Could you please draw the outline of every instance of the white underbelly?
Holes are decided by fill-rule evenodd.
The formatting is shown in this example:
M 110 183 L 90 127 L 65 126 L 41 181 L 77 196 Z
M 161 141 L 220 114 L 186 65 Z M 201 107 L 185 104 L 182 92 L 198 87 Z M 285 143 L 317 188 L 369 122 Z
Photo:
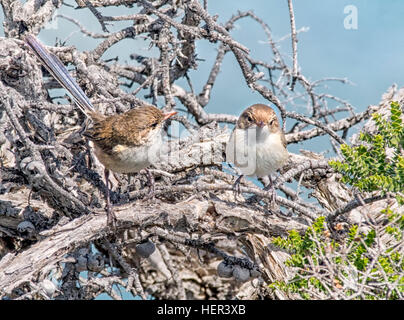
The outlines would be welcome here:
M 104 152 L 95 144 L 95 154 L 100 162 L 108 169 L 118 173 L 135 173 L 146 168 L 157 161 L 160 157 L 162 142 L 161 135 L 154 137 L 156 138 L 141 146 L 130 146 L 118 145 L 114 147 L 112 155 Z
M 232 134 L 226 147 L 226 161 L 233 163 L 244 175 L 262 177 L 273 173 L 280 168 L 284 164 L 288 157 L 288 153 L 283 146 L 279 135 L 270 134 L 261 141 L 257 141 L 256 134 L 252 130 L 247 133 L 246 130 L 235 129 Z

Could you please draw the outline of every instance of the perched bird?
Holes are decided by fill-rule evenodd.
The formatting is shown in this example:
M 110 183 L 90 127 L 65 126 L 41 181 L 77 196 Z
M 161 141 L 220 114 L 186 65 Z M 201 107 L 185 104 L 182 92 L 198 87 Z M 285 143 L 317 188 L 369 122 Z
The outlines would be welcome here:
M 226 161 L 234 164 L 242 173 L 236 181 L 234 185 L 235 189 L 239 192 L 239 184 L 241 179 L 244 175 L 252 177 L 261 177 L 268 176 L 270 181 L 269 188 L 271 188 L 273 193 L 273 201 L 276 196 L 272 183 L 271 174 L 275 172 L 285 164 L 289 155 L 286 146 L 286 142 L 284 134 L 274 110 L 270 107 L 262 104 L 254 104 L 243 111 L 238 120 L 232 132 L 226 147 Z
M 157 160 L 157 155 L 162 145 L 162 129 L 165 121 L 178 112 L 163 113 L 160 109 L 150 105 L 145 105 L 128 111 L 124 113 L 110 116 L 105 116 L 96 111 L 89 99 L 69 73 L 57 56 L 51 53 L 32 35 L 27 35 L 24 40 L 44 66 L 53 76 L 73 97 L 80 110 L 92 121 L 92 125 L 82 134 L 93 142 L 96 157 L 104 166 L 104 170 L 106 189 L 106 207 L 108 224 L 115 224 L 116 217 L 111 208 L 109 190 L 109 170 L 119 173 L 133 173 L 146 169 L 150 185 L 150 193 L 154 192 L 154 183 L 151 174 L 146 168 L 153 162 Z

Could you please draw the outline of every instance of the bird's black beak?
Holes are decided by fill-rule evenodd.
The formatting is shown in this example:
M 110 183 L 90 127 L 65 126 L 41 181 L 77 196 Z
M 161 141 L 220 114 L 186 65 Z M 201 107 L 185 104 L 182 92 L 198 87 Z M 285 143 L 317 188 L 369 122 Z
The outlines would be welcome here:
M 257 126 L 261 128 L 262 128 L 266 125 L 265 124 L 263 121 L 259 121 L 258 123 L 257 121 Z

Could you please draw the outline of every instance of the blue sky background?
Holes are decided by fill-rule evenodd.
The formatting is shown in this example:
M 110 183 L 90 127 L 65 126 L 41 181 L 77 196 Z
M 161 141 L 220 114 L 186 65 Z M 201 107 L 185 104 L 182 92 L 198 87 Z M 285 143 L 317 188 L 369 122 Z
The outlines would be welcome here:
M 404 64 L 404 18 L 404 0 L 294 0 L 294 9 L 297 29 L 308 27 L 308 31 L 298 35 L 298 59 L 301 72 L 310 80 L 316 80 L 326 77 L 339 77 L 349 79 L 354 85 L 330 82 L 324 91 L 346 100 L 353 105 L 356 111 L 362 111 L 370 104 L 378 104 L 382 94 L 395 82 L 400 88 L 403 84 Z M 250 91 L 244 80 L 232 54 L 227 54 L 214 87 L 211 100 L 206 109 L 210 112 L 222 112 L 237 115 L 249 105 L 259 102 L 267 102 L 258 93 Z M 274 40 L 280 39 L 290 33 L 289 14 L 286 0 L 209 0 L 208 10 L 211 15 L 218 14 L 220 22 L 225 22 L 238 11 L 252 10 L 270 26 Z M 92 50 L 100 40 L 96 40 L 83 36 L 75 25 L 63 19 L 58 19 L 40 33 L 40 38 L 46 45 L 54 45 L 56 37 L 63 40 L 69 36 L 66 44 L 74 45 L 81 50 Z M 272 56 L 268 45 L 264 44 L 266 37 L 261 27 L 250 19 L 243 19 L 238 22 L 232 33 L 236 40 L 250 48 L 253 58 L 269 61 Z M 204 59 L 197 70 L 190 73 L 195 89 L 198 93 L 205 83 L 216 55 L 216 46 L 206 41 L 197 41 L 198 57 Z M 134 52 L 147 56 L 156 56 L 156 51 L 147 49 L 148 43 L 142 40 L 127 39 L 107 51 L 104 58 L 123 56 L 123 62 L 135 63 L 129 60 L 129 55 Z M 64 5 L 58 12 L 79 20 L 89 31 L 101 33 L 100 25 L 88 10 L 75 10 Z M 355 5 L 358 10 L 358 30 L 348 30 L 344 28 L 344 8 L 348 5 Z M 134 13 L 139 9 L 135 8 L 109 8 L 99 10 L 106 15 L 118 15 Z M 286 62 L 291 63 L 291 52 L 290 37 L 280 43 L 280 51 L 289 57 Z M 116 31 L 128 26 L 131 22 L 121 22 L 109 27 L 109 31 Z M 309 143 L 313 150 L 324 150 L 325 147 Z M 302 146 L 292 144 L 289 151 L 297 151 Z M 68 4 L 75 5 L 75 1 L 67 0 Z M 5 34 L 0 26 L 0 37 Z M 0 22 L 4 15 L 0 9 Z
M 354 85 L 329 82 L 323 91 L 334 95 L 351 103 L 357 111 L 362 111 L 370 104 L 377 104 L 382 94 L 394 83 L 402 87 L 404 37 L 402 35 L 404 24 L 404 1 L 396 0 L 295 0 L 294 7 L 297 30 L 307 26 L 309 31 L 298 34 L 298 59 L 301 72 L 310 80 L 316 80 L 326 77 L 335 77 L 348 78 Z M 205 109 L 210 112 L 223 112 L 237 115 L 249 105 L 259 102 L 267 102 L 256 92 L 252 92 L 246 85 L 232 53 L 226 55 L 220 74 L 215 84 L 210 103 Z M 251 1 L 239 0 L 210 0 L 208 6 L 209 14 L 219 14 L 219 22 L 225 22 L 238 11 L 252 10 L 271 27 L 274 41 L 290 33 L 289 14 L 286 0 L 255 0 Z M 266 37 L 259 25 L 250 19 L 243 19 L 238 21 L 232 33 L 236 40 L 250 48 L 252 58 L 271 61 L 271 52 L 269 46 L 265 43 Z M 40 38 L 45 44 L 53 45 L 56 38 L 67 40 L 67 44 L 76 46 L 81 50 L 92 50 L 100 40 L 95 40 L 82 35 L 74 24 L 63 19 L 58 19 L 40 33 Z M 195 90 L 200 91 L 207 78 L 215 57 L 217 46 L 203 40 L 197 42 L 198 57 L 205 60 L 199 62 L 199 68 L 190 74 Z M 132 52 L 147 56 L 156 56 L 156 50 L 148 50 L 148 43 L 141 39 L 126 39 L 106 52 L 104 58 L 120 56 L 123 62 L 135 63 L 128 58 Z M 67 15 L 76 19 L 92 32 L 102 33 L 99 23 L 89 11 L 63 6 L 57 13 Z M 348 30 L 344 28 L 344 8 L 348 5 L 355 5 L 358 10 L 358 30 Z M 119 15 L 137 12 L 138 8 L 113 8 L 99 9 L 105 15 Z M 291 63 L 291 41 L 289 37 L 280 43 L 280 51 L 287 56 L 286 62 Z M 109 31 L 117 31 L 131 23 L 120 22 L 109 27 Z M 318 138 L 308 144 L 315 151 L 325 150 L 318 147 L 318 143 L 326 140 Z M 293 152 L 302 146 L 292 145 Z M 75 5 L 75 1 L 67 0 L 68 4 Z M 290 110 L 305 112 L 286 106 Z M 184 81 L 181 81 L 185 88 L 189 88 Z M 289 119 L 288 127 L 294 123 Z
M 309 80 L 316 80 L 325 77 L 335 77 L 348 78 L 354 85 L 335 83 L 328 83 L 328 87 L 325 91 L 351 103 L 357 111 L 362 111 L 370 104 L 377 104 L 388 87 L 395 83 L 401 86 L 404 67 L 403 51 L 404 47 L 404 38 L 402 34 L 404 27 L 404 1 L 396 0 L 295 0 L 294 7 L 297 29 L 308 27 L 309 31 L 298 34 L 298 60 L 301 71 Z M 246 85 L 239 68 L 232 54 L 227 54 L 220 74 L 214 87 L 211 102 L 206 108 L 209 112 L 225 112 L 237 115 L 248 105 L 258 102 L 266 102 L 259 94 L 250 90 Z M 208 7 L 209 14 L 219 14 L 219 22 L 225 22 L 238 11 L 252 10 L 270 26 L 275 41 L 290 33 L 289 14 L 286 0 L 224 0 L 214 1 L 210 0 Z M 63 19 L 58 19 L 40 33 L 40 38 L 45 44 L 53 45 L 56 38 L 64 40 L 68 37 L 67 44 L 76 46 L 81 50 L 92 50 L 99 41 L 83 36 L 75 25 Z M 236 40 L 252 49 L 250 54 L 254 58 L 270 61 L 271 53 L 268 45 L 263 43 L 267 39 L 259 25 L 249 18 L 238 21 L 232 33 Z M 207 41 L 198 41 L 197 53 L 199 58 L 206 60 L 199 62 L 199 69 L 189 74 L 197 92 L 201 89 L 207 78 L 216 54 L 215 46 Z M 133 52 L 148 56 L 156 56 L 156 50 L 147 50 L 148 44 L 142 40 L 126 39 L 106 52 L 105 58 L 119 56 L 129 63 L 136 63 L 129 60 L 129 55 Z M 86 10 L 77 10 L 64 5 L 58 12 L 76 19 L 92 32 L 102 33 L 100 26 L 93 15 Z M 343 8 L 348 5 L 355 5 L 358 9 L 358 30 L 345 30 L 343 23 L 345 16 Z M 138 10 L 136 6 L 132 9 L 124 8 L 100 9 L 107 15 L 129 14 Z M 280 43 L 280 51 L 287 56 L 291 56 L 290 37 Z M 131 22 L 121 22 L 109 27 L 109 31 L 117 31 Z M 68 4 L 75 5 L 75 1 L 67 0 Z M 3 19 L 1 9 L 0 19 Z M 292 59 L 286 59 L 290 64 Z
M 363 110 L 368 104 L 374 104 L 378 102 L 382 93 L 393 83 L 402 84 L 402 76 L 404 69 L 404 60 L 403 56 L 404 40 L 402 33 L 404 29 L 404 1 L 398 0 L 295 0 L 294 4 L 296 23 L 296 28 L 309 27 L 308 31 L 299 34 L 298 52 L 299 65 L 303 74 L 308 78 L 314 80 L 326 77 L 346 77 L 356 85 L 330 84 L 330 93 L 347 100 L 359 110 Z M 286 0 L 210 0 L 208 8 L 209 14 L 219 14 L 219 22 L 225 22 L 238 11 L 252 10 L 270 26 L 275 40 L 283 37 L 290 32 L 288 9 Z M 252 92 L 246 85 L 232 55 L 228 54 L 223 65 L 222 71 L 214 88 L 213 98 L 207 110 L 212 111 L 219 108 L 224 112 L 237 114 L 248 105 L 262 99 L 259 94 Z M 252 49 L 252 57 L 269 60 L 270 52 L 268 45 L 261 43 L 266 40 L 264 33 L 256 23 L 249 19 L 239 20 L 232 34 L 238 41 Z M 212 64 L 215 54 L 212 50 L 212 44 L 206 41 L 198 41 L 198 55 L 207 61 L 200 63 L 200 68 L 191 74 L 197 91 L 202 87 Z M 42 30 L 39 38 L 48 45 L 54 44 L 56 37 L 64 39 L 73 32 L 77 31 L 77 27 L 70 22 L 61 19 L 49 26 L 57 29 Z M 64 5 L 58 12 L 73 17 L 81 22 L 88 30 L 101 33 L 101 29 L 95 18 L 85 10 L 75 10 Z M 147 56 L 154 53 L 146 50 L 147 44 L 140 39 L 135 46 L 133 40 L 126 40 L 119 46 L 114 47 L 106 53 L 105 57 L 120 55 L 126 50 L 127 58 L 131 52 L 136 51 Z M 358 9 L 358 30 L 346 30 L 343 25 L 345 15 L 343 11 L 346 5 L 355 5 Z M 84 50 L 90 50 L 100 41 L 82 36 L 81 32 L 76 32 L 69 38 L 68 43 Z M 137 6 L 132 9 L 124 8 L 102 9 L 105 14 L 126 14 L 137 11 Z M 290 38 L 281 42 L 281 52 L 291 56 Z M 109 28 L 111 32 L 129 24 L 124 22 Z M 74 1 L 67 0 L 67 3 L 74 5 Z M 0 9 L 0 21 L 4 15 Z

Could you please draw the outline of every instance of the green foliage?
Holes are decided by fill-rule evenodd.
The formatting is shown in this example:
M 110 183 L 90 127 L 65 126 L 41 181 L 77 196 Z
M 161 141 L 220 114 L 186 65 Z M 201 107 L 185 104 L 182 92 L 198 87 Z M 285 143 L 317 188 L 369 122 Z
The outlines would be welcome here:
M 351 225 L 345 237 L 337 242 L 331 238 L 330 233 L 325 222 L 325 217 L 319 217 L 302 235 L 292 229 L 286 238 L 278 237 L 272 240 L 275 245 L 288 251 L 291 255 L 286 264 L 296 270 L 293 278 L 288 281 L 270 283 L 270 287 L 297 294 L 304 299 L 350 298 L 361 299 L 401 299 L 404 294 L 404 261 L 403 252 L 404 214 L 396 212 L 388 207 L 380 212 L 385 216 L 384 222 L 372 224 L 368 229 L 360 229 L 358 225 Z M 341 145 L 341 151 L 344 157 L 344 161 L 333 161 L 329 163 L 334 169 L 342 174 L 342 181 L 361 191 L 368 192 L 376 191 L 394 193 L 399 204 L 404 204 L 402 193 L 404 189 L 404 127 L 401 117 L 402 112 L 399 104 L 394 102 L 391 105 L 391 115 L 389 120 L 382 119 L 380 115 L 374 113 L 373 117 L 378 130 L 376 134 L 360 133 L 360 140 L 364 143 L 356 147 Z M 381 244 L 381 235 L 390 237 L 389 245 Z M 389 158 L 385 152 L 389 149 Z
M 325 219 L 324 217 L 319 217 L 306 231 L 305 235 L 301 236 L 297 231 L 293 230 L 289 231 L 289 236 L 285 239 L 280 237 L 274 238 L 273 243 L 279 247 L 287 250 L 292 253 L 291 258 L 285 263 L 289 266 L 302 267 L 309 262 L 306 260 L 310 258 L 314 261 L 318 260 L 317 259 L 317 255 L 319 254 L 319 249 L 317 248 L 315 243 L 312 239 L 313 236 L 319 239 L 323 240 L 322 234 L 325 229 L 324 225 Z M 309 257 L 305 255 L 310 252 L 313 254 Z M 320 250 L 326 250 L 322 246 Z M 332 245 L 337 245 L 333 243 Z
M 381 252 L 376 255 L 374 253 L 377 246 L 377 233 L 373 228 L 366 233 L 360 233 L 357 225 L 353 225 L 349 230 L 348 235 L 342 242 L 338 243 L 331 239 L 324 221 L 324 217 L 320 217 L 308 228 L 303 236 L 293 229 L 286 238 L 278 237 L 272 241 L 275 245 L 290 252 L 291 256 L 286 265 L 295 269 L 296 273 L 292 279 L 288 281 L 276 282 L 269 285 L 273 289 L 277 289 L 297 294 L 303 299 L 332 298 L 343 296 L 357 298 L 358 287 L 371 283 L 374 285 L 374 289 L 367 285 L 365 299 L 397 299 L 404 294 L 404 260 L 401 252 L 391 249 Z M 399 228 L 396 218 L 393 224 L 395 228 Z M 330 291 L 336 294 L 330 296 Z M 402 234 L 404 229 L 400 229 Z M 390 289 L 386 282 L 390 284 Z
M 273 288 L 277 287 L 283 291 L 299 292 L 304 299 L 310 299 L 310 294 L 306 293 L 303 289 L 314 288 L 319 291 L 325 291 L 325 287 L 307 267 L 308 266 L 314 269 L 319 266 L 322 261 L 319 258 L 327 252 L 335 250 L 338 246 L 335 242 L 330 241 L 325 225 L 325 217 L 319 217 L 306 231 L 304 235 L 300 235 L 297 231 L 291 230 L 287 238 L 278 237 L 273 239 L 273 244 L 283 249 L 285 249 L 291 253 L 291 257 L 286 263 L 287 266 L 302 269 L 289 283 L 283 282 L 277 282 L 270 285 Z
M 402 151 L 404 148 L 404 126 L 401 117 L 402 113 L 400 105 L 396 102 L 391 102 L 391 115 L 389 120 L 383 119 L 380 114 L 376 113 L 372 116 L 378 130 L 376 134 L 360 133 L 359 140 L 363 142 L 360 146 L 352 147 L 345 144 L 341 146 L 341 152 L 344 157 L 344 161 L 330 161 L 330 164 L 334 169 L 342 174 L 342 182 L 357 188 L 358 190 L 368 192 L 379 190 L 383 193 L 388 192 L 402 192 L 404 189 L 404 158 Z M 401 195 L 397 194 L 397 200 L 404 205 L 404 200 Z M 389 150 L 390 157 L 387 156 L 387 150 Z

